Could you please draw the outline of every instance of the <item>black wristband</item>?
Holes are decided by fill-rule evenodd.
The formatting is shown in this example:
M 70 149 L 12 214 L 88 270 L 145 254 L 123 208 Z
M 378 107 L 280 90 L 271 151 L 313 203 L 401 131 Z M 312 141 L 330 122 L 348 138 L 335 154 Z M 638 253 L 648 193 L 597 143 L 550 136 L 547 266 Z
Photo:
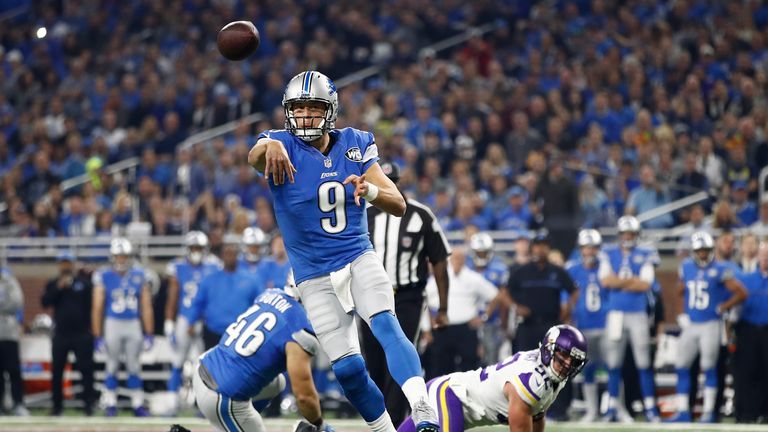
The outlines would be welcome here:
M 446 312 L 447 314 L 447 307 L 439 307 L 438 310 L 438 312 Z

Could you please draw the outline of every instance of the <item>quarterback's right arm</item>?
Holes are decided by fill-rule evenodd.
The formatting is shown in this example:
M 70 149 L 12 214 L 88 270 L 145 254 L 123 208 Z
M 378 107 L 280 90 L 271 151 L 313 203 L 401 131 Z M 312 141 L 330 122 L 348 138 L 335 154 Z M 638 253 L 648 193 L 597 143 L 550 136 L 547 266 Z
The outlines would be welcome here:
M 258 171 L 263 173 L 266 179 L 271 174 L 276 185 L 284 184 L 286 177 L 293 183 L 296 170 L 291 162 L 287 151 L 282 142 L 266 137 L 258 140 L 256 144 L 250 151 L 248 157 L 248 163 Z
M 299 411 L 303 417 L 320 429 L 323 422 L 319 399 L 312 377 L 311 362 L 311 355 L 307 352 L 296 342 L 288 342 L 285 347 L 286 353 L 286 361 L 287 371 Z
M 509 401 L 508 412 L 508 421 L 510 432 L 530 432 L 543 430 L 543 419 L 536 422 L 533 421 L 531 408 L 518 394 L 511 383 L 507 382 L 504 386 L 504 393 Z M 540 428 L 534 429 L 534 423 L 540 423 Z

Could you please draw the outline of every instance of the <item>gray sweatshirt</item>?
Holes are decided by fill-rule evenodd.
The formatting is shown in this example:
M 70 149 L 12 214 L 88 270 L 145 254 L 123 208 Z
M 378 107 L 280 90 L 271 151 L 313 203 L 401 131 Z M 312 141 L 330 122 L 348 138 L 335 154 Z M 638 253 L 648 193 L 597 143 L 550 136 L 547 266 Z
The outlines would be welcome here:
M 0 340 L 13 340 L 18 341 L 20 337 L 21 327 L 17 317 L 17 312 L 23 308 L 24 301 L 21 287 L 17 279 L 11 273 L 8 269 L 0 269 Z

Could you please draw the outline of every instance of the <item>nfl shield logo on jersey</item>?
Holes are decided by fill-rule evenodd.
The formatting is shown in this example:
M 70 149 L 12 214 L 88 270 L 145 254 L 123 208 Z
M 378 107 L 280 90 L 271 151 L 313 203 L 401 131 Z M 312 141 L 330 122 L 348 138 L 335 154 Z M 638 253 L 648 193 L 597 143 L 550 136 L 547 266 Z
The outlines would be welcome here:
M 332 164 L 332 160 L 330 158 L 326 158 L 324 161 L 324 164 L 325 168 L 331 168 Z
M 362 155 L 361 150 L 357 147 L 351 147 L 345 154 L 346 158 L 354 162 L 361 162 L 362 160 Z

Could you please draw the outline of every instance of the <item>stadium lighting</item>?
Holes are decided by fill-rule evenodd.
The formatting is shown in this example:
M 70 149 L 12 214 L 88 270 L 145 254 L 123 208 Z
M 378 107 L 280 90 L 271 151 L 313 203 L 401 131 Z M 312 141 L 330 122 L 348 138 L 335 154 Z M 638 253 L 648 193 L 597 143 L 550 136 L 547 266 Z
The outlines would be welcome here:
M 42 39 L 46 37 L 47 33 L 47 29 L 44 27 L 39 27 L 36 32 L 36 35 L 38 39 Z

